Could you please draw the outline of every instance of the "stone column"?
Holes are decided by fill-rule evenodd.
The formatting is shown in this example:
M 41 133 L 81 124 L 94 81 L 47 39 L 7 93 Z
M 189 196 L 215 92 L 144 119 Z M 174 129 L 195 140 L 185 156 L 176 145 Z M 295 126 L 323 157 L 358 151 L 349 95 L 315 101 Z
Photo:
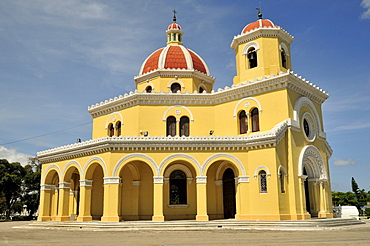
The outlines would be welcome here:
M 79 214 L 77 218 L 78 223 L 79 222 L 92 221 L 91 210 L 91 200 L 92 184 L 93 180 L 80 180 L 80 199 Z
M 121 178 L 119 177 L 104 177 L 104 196 L 103 215 L 101 219 L 101 221 L 108 222 L 118 222 L 122 219 L 119 215 L 120 190 Z
M 249 176 L 239 176 L 236 180 L 237 187 L 236 188 L 236 212 L 235 219 L 238 220 L 248 220 L 249 207 L 248 186 L 249 180 Z
M 58 210 L 58 214 L 56 218 L 57 221 L 68 221 L 70 220 L 69 207 L 69 201 L 70 187 L 70 183 L 66 182 L 63 182 L 59 183 L 59 199 Z
M 306 175 L 301 175 L 303 176 L 299 176 L 300 180 L 299 198 L 300 200 L 301 206 L 301 212 L 300 210 L 302 217 L 300 218 L 296 218 L 299 219 L 308 219 L 310 218 L 310 214 L 307 211 L 305 199 L 306 199 L 305 193 L 305 189 L 304 184 L 305 180 L 309 177 Z
M 207 176 L 197 176 L 196 178 L 197 206 L 197 211 L 196 220 L 199 221 L 208 221 L 209 219 L 207 212 Z
M 57 186 L 53 186 L 55 187 L 51 194 L 51 220 L 55 221 L 57 217 L 58 213 L 59 199 L 59 190 Z
M 40 197 L 39 214 L 37 220 L 40 221 L 50 221 L 51 219 L 51 202 L 52 192 L 54 192 L 55 186 L 53 185 L 42 184 L 41 186 L 40 184 Z
M 162 222 L 164 221 L 163 210 L 163 176 L 154 176 L 154 192 L 153 199 L 154 197 L 153 206 L 153 212 L 152 221 Z
M 325 203 L 326 197 L 325 199 L 324 183 L 323 181 L 319 181 L 319 202 L 320 202 L 319 206 L 319 210 L 318 217 L 321 218 L 326 218 L 326 212 Z

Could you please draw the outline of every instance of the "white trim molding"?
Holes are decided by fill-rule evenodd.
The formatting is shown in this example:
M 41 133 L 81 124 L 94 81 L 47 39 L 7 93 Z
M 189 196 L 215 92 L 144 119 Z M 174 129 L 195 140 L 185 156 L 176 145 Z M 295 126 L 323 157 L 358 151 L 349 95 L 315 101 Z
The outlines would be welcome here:
M 271 176 L 271 174 L 269 170 L 266 166 L 260 166 L 258 167 L 257 167 L 254 173 L 254 178 L 257 179 L 258 174 L 260 170 L 262 170 L 266 171 L 267 177 L 270 178 Z
M 80 180 L 80 187 L 92 187 L 93 184 L 93 180 Z
M 153 183 L 156 184 L 163 184 L 164 182 L 164 177 L 162 176 L 153 176 Z
M 103 180 L 104 180 L 103 184 L 105 185 L 106 184 L 120 184 L 121 182 L 121 178 L 119 177 L 104 177 Z
M 198 184 L 199 183 L 206 184 L 207 182 L 207 176 L 196 176 L 196 183 Z

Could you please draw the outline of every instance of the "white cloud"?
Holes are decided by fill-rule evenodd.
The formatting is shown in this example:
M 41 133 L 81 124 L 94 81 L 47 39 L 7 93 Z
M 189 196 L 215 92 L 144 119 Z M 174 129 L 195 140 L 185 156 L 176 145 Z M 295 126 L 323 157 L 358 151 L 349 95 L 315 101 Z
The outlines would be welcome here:
M 370 128 L 370 122 L 366 121 L 355 121 L 350 124 L 338 126 L 328 130 L 328 132 L 348 131 L 357 130 L 365 129 Z
M 370 0 L 363 0 L 361 4 L 362 7 L 366 9 L 366 10 L 362 15 L 362 17 L 361 15 L 362 19 L 370 19 Z
M 18 162 L 23 166 L 27 165 L 28 163 L 28 159 L 33 156 L 22 153 L 18 153 L 16 149 L 9 149 L 3 146 L 0 146 L 0 159 L 7 159 L 10 163 L 13 162 Z
M 340 159 L 335 159 L 334 162 L 334 166 L 351 166 L 356 164 L 357 162 L 357 160 L 350 159 L 346 160 Z

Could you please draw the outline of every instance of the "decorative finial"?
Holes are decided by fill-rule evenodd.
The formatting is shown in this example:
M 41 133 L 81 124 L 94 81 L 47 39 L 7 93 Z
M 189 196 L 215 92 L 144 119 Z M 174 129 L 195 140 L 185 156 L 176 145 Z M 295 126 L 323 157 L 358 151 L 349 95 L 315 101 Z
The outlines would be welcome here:
M 176 15 L 177 13 L 175 9 L 174 8 L 173 13 L 174 13 L 173 22 L 176 23 Z
M 256 8 L 257 11 L 258 9 L 258 15 L 259 19 L 263 19 L 262 18 L 261 8 Z

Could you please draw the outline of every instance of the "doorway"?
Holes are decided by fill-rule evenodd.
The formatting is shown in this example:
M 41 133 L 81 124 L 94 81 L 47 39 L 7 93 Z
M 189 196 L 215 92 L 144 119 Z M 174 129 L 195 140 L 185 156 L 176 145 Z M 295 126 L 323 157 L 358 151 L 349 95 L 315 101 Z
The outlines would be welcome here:
M 229 169 L 226 169 L 223 175 L 222 182 L 223 180 L 223 194 L 224 214 L 224 218 L 227 219 L 231 218 L 235 218 L 236 210 L 235 188 L 235 176 L 233 171 L 231 168 L 227 168 Z
M 304 183 L 305 197 L 306 207 L 306 211 L 311 214 L 310 202 L 309 185 L 308 180 L 308 176 L 305 180 Z M 307 176 L 307 171 L 305 167 L 303 169 L 303 175 L 306 175 Z

